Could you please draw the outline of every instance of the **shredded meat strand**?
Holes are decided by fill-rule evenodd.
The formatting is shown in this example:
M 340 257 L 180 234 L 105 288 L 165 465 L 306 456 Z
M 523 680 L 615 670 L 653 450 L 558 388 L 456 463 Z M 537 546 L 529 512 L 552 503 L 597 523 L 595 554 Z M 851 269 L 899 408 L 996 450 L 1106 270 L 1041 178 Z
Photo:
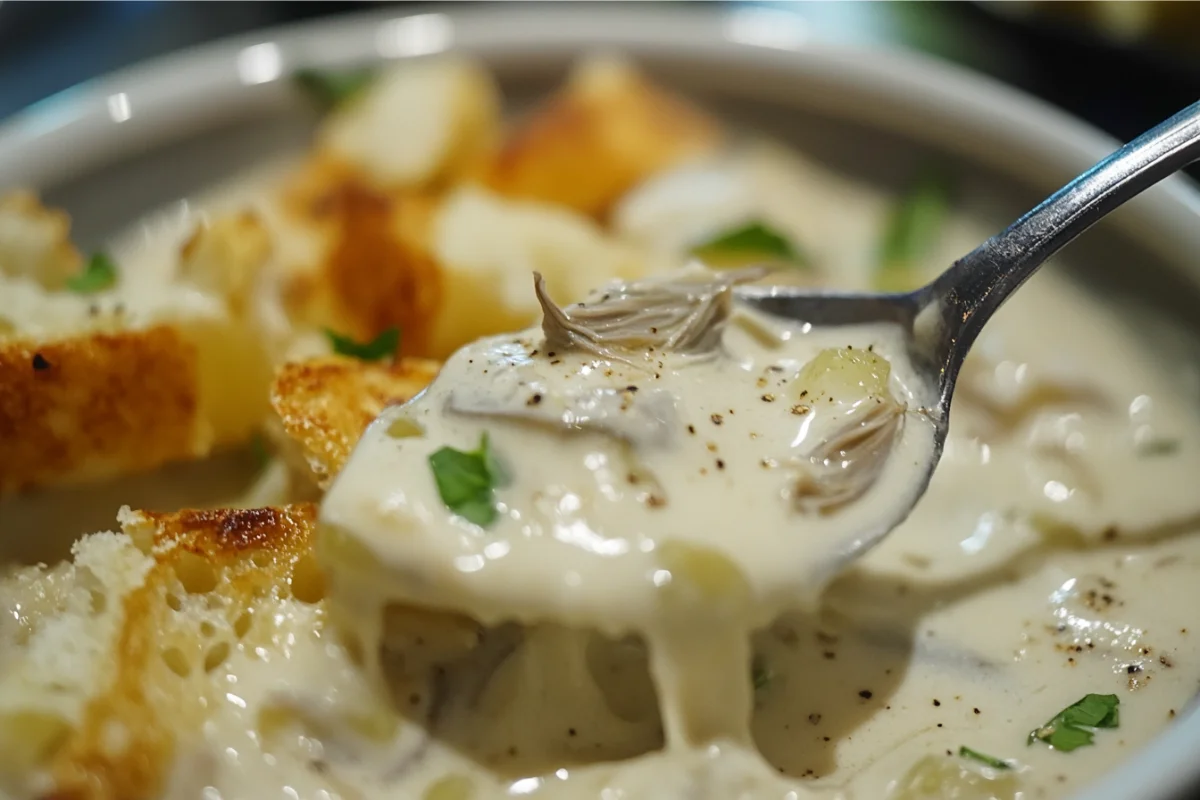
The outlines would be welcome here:
M 548 295 L 542 274 L 534 272 L 535 292 L 543 311 L 543 329 L 548 349 L 577 348 L 607 359 L 626 361 L 623 353 L 650 349 L 692 355 L 708 355 L 715 351 L 732 305 L 732 290 L 735 285 L 760 279 L 770 271 L 767 267 L 753 268 L 705 275 L 702 279 L 671 277 L 621 284 L 611 287 L 595 302 L 578 304 L 566 310 L 555 304 Z
M 879 477 L 903 425 L 906 407 L 890 397 L 882 402 L 871 402 L 860 412 L 852 414 L 848 423 L 814 449 L 801 467 L 801 472 L 793 491 L 793 502 L 798 510 L 807 514 L 829 514 L 854 501 L 866 493 Z

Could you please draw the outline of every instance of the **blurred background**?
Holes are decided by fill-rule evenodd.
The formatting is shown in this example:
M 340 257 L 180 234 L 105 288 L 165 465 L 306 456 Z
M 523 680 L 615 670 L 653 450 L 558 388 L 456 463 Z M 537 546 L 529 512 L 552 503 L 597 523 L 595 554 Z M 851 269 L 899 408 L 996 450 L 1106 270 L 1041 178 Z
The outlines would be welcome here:
M 1200 2 L 1013 2 L 790 2 L 740 3 L 786 9 L 804 17 L 819 37 L 921 50 L 990 74 L 1058 105 L 1125 140 L 1200 97 Z M 141 60 L 255 28 L 377 8 L 385 4 L 348 0 L 344 2 L 37 2 L 32 0 L 0 0 L 0 119 L 76 83 Z M 422 3 L 393 3 L 385 5 L 421 8 Z

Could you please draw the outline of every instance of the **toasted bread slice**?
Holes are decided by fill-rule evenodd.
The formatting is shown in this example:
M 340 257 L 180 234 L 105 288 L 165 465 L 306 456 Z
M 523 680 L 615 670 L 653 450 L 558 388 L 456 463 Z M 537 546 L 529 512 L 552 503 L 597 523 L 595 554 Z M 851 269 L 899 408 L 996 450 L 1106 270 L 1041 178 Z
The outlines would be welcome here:
M 246 440 L 264 415 L 270 369 L 256 332 L 236 313 L 234 303 L 210 282 L 208 290 L 167 270 L 155 275 L 124 275 L 119 266 L 115 284 L 85 295 L 63 287 L 60 272 L 72 249 L 60 224 L 61 240 L 52 246 L 42 241 L 42 256 L 26 259 L 21 269 L 0 269 L 0 495 L 41 485 L 82 482 L 150 469 L 170 461 L 198 458 L 220 446 Z M 182 266 L 191 278 L 224 264 L 241 274 L 254 270 L 264 257 L 262 246 L 244 252 L 224 250 L 218 242 L 232 237 L 220 226 L 198 233 Z M 18 208 L 31 232 L 65 218 L 26 201 L 8 204 L 8 226 L 15 226 L 13 208 Z M 244 238 L 253 223 L 244 221 L 234 239 Z
M 721 137 L 718 123 L 683 100 L 654 85 L 629 64 L 621 60 L 607 57 L 583 61 L 574 71 L 566 87 L 511 132 L 492 161 L 483 170 L 483 180 L 501 194 L 555 203 L 601 219 L 624 193 L 659 170 L 715 149 Z
M 440 363 L 424 359 L 404 358 L 393 364 L 370 363 L 338 356 L 285 364 L 277 371 L 271 394 L 271 403 L 278 417 L 282 430 L 299 448 L 302 459 L 322 489 L 340 471 L 363 432 L 386 406 L 405 402 L 423 389 L 437 374 Z
M 325 740 L 330 755 L 345 747 L 369 750 L 372 742 L 389 741 L 405 723 L 397 710 L 382 702 L 362 667 L 362 655 L 328 624 L 324 578 L 311 551 L 317 509 L 310 503 L 282 507 L 153 513 L 121 510 L 121 531 L 88 535 L 76 547 L 74 561 L 51 569 L 29 568 L 0 583 L 0 600 L 20 614 L 0 616 L 0 795 L 47 800 L 118 800 L 200 797 L 205 786 L 219 787 L 230 797 L 252 797 L 251 788 L 300 786 L 303 796 L 320 796 L 320 791 L 357 795 L 303 746 L 305 734 Z M 388 680 L 411 714 L 432 703 L 435 666 L 461 657 L 478 643 L 482 629 L 458 615 L 396 606 L 386 611 L 384 647 L 403 647 L 410 653 L 403 671 Z M 222 756 L 230 748 L 239 755 L 232 762 Z
M 18 608 L 34 608 L 3 634 L 4 668 L 0 685 L 0 787 L 20 796 L 114 800 L 154 797 L 163 791 L 185 736 L 195 735 L 215 688 L 210 675 L 241 641 L 269 639 L 273 613 L 318 603 L 323 591 L 320 574 L 308 553 L 316 507 L 300 505 L 291 507 L 154 514 L 124 510 L 121 517 L 123 532 L 88 536 L 76 546 L 74 562 L 40 574 L 32 569 L 5 584 Z

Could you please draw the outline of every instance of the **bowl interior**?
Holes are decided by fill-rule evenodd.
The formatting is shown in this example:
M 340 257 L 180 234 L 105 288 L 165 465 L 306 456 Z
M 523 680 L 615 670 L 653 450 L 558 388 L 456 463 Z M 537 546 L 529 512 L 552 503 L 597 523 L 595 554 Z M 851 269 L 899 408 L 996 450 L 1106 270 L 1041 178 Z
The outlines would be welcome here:
M 922 115 L 920 87 L 878 105 L 884 90 L 878 81 L 844 78 L 849 53 L 827 57 L 818 52 L 789 60 L 789 53 L 725 50 L 716 58 L 710 45 L 663 47 L 651 37 L 613 36 L 614 41 L 660 80 L 685 92 L 735 125 L 773 136 L 848 173 L 883 186 L 898 187 L 920 163 L 932 158 L 951 163 L 959 176 L 961 205 L 997 231 L 1087 163 L 1086 147 L 1068 143 L 1057 149 L 1046 144 L 1063 130 L 991 131 L 992 139 L 969 138 L 987 125 L 943 97 L 932 116 Z M 135 125 L 121 131 L 132 138 L 118 157 L 95 157 L 67 178 L 30 176 L 49 202 L 72 213 L 78 240 L 84 248 L 96 247 L 145 215 L 283 153 L 300 151 L 311 134 L 316 117 L 285 79 L 251 86 L 230 77 L 203 95 L 214 113 L 167 135 L 142 136 Z M 1199 364 L 1200 265 L 1186 257 L 1198 234 L 1177 224 L 1190 213 L 1183 203 L 1162 193 L 1153 200 L 1123 209 L 1068 248 L 1051 268 L 1066 270 L 1120 312 L 1137 316 L 1136 331 L 1162 356 L 1182 351 L 1190 365 Z M 526 36 L 524 48 L 473 45 L 469 37 L 458 40 L 462 47 L 482 53 L 496 74 L 515 113 L 559 82 L 583 43 L 604 41 L 600 28 L 559 40 Z M 304 47 L 289 49 L 288 67 L 371 61 L 379 58 L 366 45 L 378 21 L 359 21 L 353 35 L 340 34 L 336 53 Z M 98 518 L 93 530 L 111 526 L 111 496 L 94 497 Z M 1161 771 L 1179 773 L 1186 760 L 1154 747 Z M 1170 741 L 1181 754 L 1200 734 L 1194 714 L 1186 737 L 1182 730 Z M 1144 759 L 1130 763 L 1121 776 L 1147 775 L 1151 765 Z M 1122 797 L 1120 779 L 1088 797 Z M 208 57 L 234 59 L 239 48 L 232 45 Z M 1189 390 L 1200 386 L 1195 369 L 1188 369 Z M 1165 799 L 1165 787 L 1142 796 Z M 1173 219 L 1151 213 L 1164 208 L 1172 209 Z M 28 559 L 29 552 L 6 557 Z

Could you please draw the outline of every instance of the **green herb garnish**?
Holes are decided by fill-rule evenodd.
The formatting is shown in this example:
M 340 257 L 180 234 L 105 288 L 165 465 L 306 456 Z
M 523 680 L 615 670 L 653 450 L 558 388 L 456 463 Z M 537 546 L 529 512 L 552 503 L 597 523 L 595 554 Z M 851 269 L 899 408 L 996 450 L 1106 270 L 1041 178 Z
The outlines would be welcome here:
M 884 291 L 909 291 L 920 282 L 924 260 L 930 256 L 939 238 L 949 211 L 951 189 L 950 182 L 944 173 L 936 169 L 926 168 L 904 196 L 899 199 L 891 212 L 880 247 L 875 278 L 875 288 Z
M 774 676 L 773 672 L 767 667 L 764 660 L 759 657 L 755 657 L 752 662 L 751 673 L 752 684 L 755 691 L 763 689 L 770 683 Z
M 394 355 L 399 344 L 400 338 L 400 333 L 398 328 L 393 327 L 386 330 L 369 342 L 361 343 L 326 328 L 325 333 L 328 338 L 335 353 L 368 361 L 377 361 L 385 359 Z
M 108 255 L 102 252 L 96 252 L 90 258 L 83 272 L 68 279 L 66 285 L 70 291 L 81 294 L 92 294 L 112 287 L 117 282 L 117 269 L 115 264 Z
M 1093 744 L 1094 729 L 1105 728 L 1115 728 L 1119 726 L 1119 698 L 1115 695 L 1088 694 L 1080 700 L 1064 709 L 1042 726 L 1030 732 L 1027 744 L 1042 741 L 1059 751 L 1068 752 L 1080 747 Z
M 1179 439 L 1163 438 L 1149 440 L 1141 443 L 1137 447 L 1137 454 L 1142 457 L 1160 457 L 1174 454 L 1180 449 L 1181 443 Z
M 335 71 L 301 70 L 295 73 L 293 77 L 296 83 L 325 110 L 334 109 L 363 92 L 375 78 L 375 71 L 367 69 L 361 70 Z
M 441 498 L 447 507 L 460 516 L 482 527 L 487 527 L 496 520 L 497 512 L 493 497 L 493 489 L 506 480 L 503 471 L 490 450 L 487 432 L 482 435 L 478 450 L 466 452 L 444 446 L 429 456 L 429 463 Z
M 744 266 L 756 263 L 783 262 L 802 268 L 807 267 L 807 260 L 790 240 L 761 222 L 755 221 L 726 231 L 692 248 L 691 254 L 713 266 L 722 267 Z
M 958 753 L 959 757 L 970 759 L 981 763 L 992 768 L 1005 770 L 1012 768 L 1012 765 L 1007 761 L 981 753 L 965 746 L 961 746 Z
M 250 454 L 260 471 L 266 468 L 272 459 L 272 454 L 267 442 L 266 437 L 260 432 L 256 432 L 252 437 L 249 444 Z

